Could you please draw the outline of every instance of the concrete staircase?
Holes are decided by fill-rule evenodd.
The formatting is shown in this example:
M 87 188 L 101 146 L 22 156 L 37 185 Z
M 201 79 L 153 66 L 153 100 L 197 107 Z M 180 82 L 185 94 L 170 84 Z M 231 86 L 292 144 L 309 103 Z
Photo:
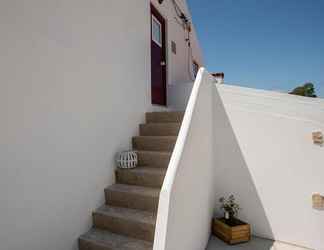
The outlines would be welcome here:
M 152 250 L 153 246 L 157 210 L 158 206 L 160 189 L 162 185 L 168 165 L 177 137 L 183 117 L 183 112 L 156 112 L 152 113 L 146 113 L 146 123 L 139 126 L 140 135 L 132 138 L 133 149 L 138 151 L 139 163 L 139 167 L 129 170 L 116 169 L 116 181 L 117 183 L 105 189 L 105 194 L 106 204 L 93 213 L 93 228 L 88 232 L 79 238 L 79 250 Z

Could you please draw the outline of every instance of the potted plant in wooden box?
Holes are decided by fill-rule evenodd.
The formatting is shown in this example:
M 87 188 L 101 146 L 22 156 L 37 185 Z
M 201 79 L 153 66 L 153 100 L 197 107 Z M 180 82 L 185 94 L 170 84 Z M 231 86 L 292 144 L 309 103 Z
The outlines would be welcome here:
M 213 219 L 212 228 L 213 234 L 215 235 L 227 243 L 231 245 L 250 241 L 251 236 L 251 232 L 250 225 L 236 218 L 240 209 L 240 205 L 235 202 L 235 198 L 232 194 L 227 200 L 223 197 L 219 200 L 221 204 L 221 209 L 224 213 L 224 217 L 218 218 Z

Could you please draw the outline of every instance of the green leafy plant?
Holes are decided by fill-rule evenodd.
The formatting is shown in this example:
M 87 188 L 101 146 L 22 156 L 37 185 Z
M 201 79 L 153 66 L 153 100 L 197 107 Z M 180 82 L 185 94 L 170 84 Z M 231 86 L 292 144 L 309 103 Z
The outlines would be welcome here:
M 221 202 L 221 207 L 220 207 L 222 211 L 223 211 L 225 215 L 225 219 L 231 219 L 237 216 L 239 211 L 241 210 L 241 209 L 238 203 L 235 202 L 235 198 L 234 195 L 230 195 L 227 199 L 225 197 L 221 197 L 219 200 L 220 204 Z
M 315 88 L 313 83 L 309 82 L 308 82 L 303 85 L 298 87 L 297 87 L 292 91 L 288 94 L 303 96 L 307 97 L 311 97 L 316 98 L 317 96 L 315 92 Z

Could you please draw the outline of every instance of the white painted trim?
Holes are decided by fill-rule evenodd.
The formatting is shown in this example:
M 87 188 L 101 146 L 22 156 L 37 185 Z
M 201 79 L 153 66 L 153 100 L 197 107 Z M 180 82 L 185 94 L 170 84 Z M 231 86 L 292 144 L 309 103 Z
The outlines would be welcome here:
M 163 34 L 162 25 L 160 21 L 155 17 L 153 13 L 151 13 L 151 21 L 152 23 L 151 23 L 152 41 L 156 43 L 162 50 L 163 48 L 163 44 L 158 41 L 155 39 L 154 40 L 153 32 L 154 34 L 153 30 L 153 22 L 156 21 L 154 22 L 158 23 L 160 31 L 161 40 L 163 43 Z

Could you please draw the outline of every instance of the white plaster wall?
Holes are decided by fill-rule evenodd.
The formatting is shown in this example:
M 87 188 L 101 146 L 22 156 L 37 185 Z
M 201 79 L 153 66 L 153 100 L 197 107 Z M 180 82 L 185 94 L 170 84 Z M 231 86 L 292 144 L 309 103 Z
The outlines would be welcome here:
M 150 97 L 150 29 L 149 4 L 147 0 L 126 1 L 116 0 L 103 1 L 69 0 L 48 1 L 40 0 L 1 0 L 0 5 L 0 139 L 0 249 L 5 250 L 62 250 L 77 249 L 77 237 L 91 226 L 91 212 L 104 202 L 104 188 L 114 181 L 114 155 L 116 151 L 129 148 L 131 136 L 137 134 L 138 124 L 144 120 L 144 112 L 152 109 Z
M 215 148 L 216 194 L 218 198 L 224 195 L 234 194 L 243 208 L 239 216 L 252 224 L 253 233 L 259 236 L 320 250 L 324 249 L 323 233 L 324 229 L 324 212 L 312 209 L 312 193 L 318 193 L 324 194 L 324 170 L 323 166 L 324 158 L 324 147 L 315 146 L 312 141 L 312 132 L 319 130 L 324 132 L 324 101 L 320 99 L 311 99 L 266 91 L 256 90 L 225 85 L 217 85 L 215 92 Z
M 153 0 L 152 3 L 157 8 L 167 21 L 167 58 L 168 80 L 168 84 L 176 84 L 180 83 L 191 82 L 194 80 L 190 72 L 193 70 L 188 68 L 190 61 L 190 66 L 192 66 L 192 61 L 191 57 L 189 53 L 187 44 L 185 40 L 187 37 L 186 33 L 183 29 L 178 23 L 175 18 L 176 16 L 171 0 L 165 0 L 162 5 L 158 4 L 158 0 Z M 201 50 L 198 39 L 196 33 L 194 25 L 191 33 L 192 51 L 192 57 L 203 67 L 203 58 Z M 177 0 L 177 2 L 186 15 L 191 19 L 191 15 L 187 5 L 186 0 Z M 175 42 L 177 46 L 177 53 L 173 54 L 171 50 L 171 41 Z
M 202 68 L 199 72 L 192 91 L 175 147 L 161 191 L 157 219 L 154 246 L 154 250 L 190 250 L 205 249 L 210 235 L 211 223 L 215 201 L 214 189 L 214 182 L 215 178 L 213 174 L 214 161 L 213 156 L 213 121 L 211 118 L 213 114 L 213 92 L 212 77 Z
M 1 250 L 44 250 L 76 249 L 76 238 L 87 230 L 91 224 L 91 211 L 103 203 L 103 189 L 113 182 L 113 158 L 116 151 L 130 147 L 130 137 L 137 133 L 138 124 L 143 121 L 145 111 L 155 109 L 150 104 L 150 9 L 148 0 L 125 1 L 115 0 L 104 1 L 100 0 L 86 1 L 2 0 L 0 4 L 0 113 L 2 122 L 0 124 L 0 219 L 1 223 L 0 232 Z M 175 74 L 178 68 L 172 71 L 172 76 L 180 80 L 181 74 Z M 178 58 L 184 57 L 179 49 Z M 175 32 L 170 24 L 170 31 Z M 173 37 L 174 33 L 170 33 L 169 38 Z M 179 59 L 180 64 L 185 61 Z
M 324 230 L 324 212 L 312 209 L 312 194 L 317 193 L 324 194 L 324 148 L 314 145 L 312 139 L 312 131 L 324 131 L 324 100 L 301 97 L 286 94 L 227 85 L 214 85 L 214 113 L 211 117 L 214 121 L 214 136 L 214 148 L 215 198 L 234 194 L 243 209 L 238 216 L 252 224 L 252 233 L 258 236 L 294 244 L 318 250 L 323 250 L 324 242 L 323 234 Z M 182 109 L 186 106 L 192 90 L 193 82 L 171 86 L 173 95 L 170 101 L 170 106 L 176 109 Z M 218 201 L 215 205 L 215 214 L 219 215 L 219 205 Z M 204 116 L 206 112 L 202 111 L 200 115 Z
M 104 202 L 104 188 L 114 182 L 114 155 L 117 151 L 129 148 L 131 136 L 137 134 L 138 124 L 144 121 L 144 111 L 161 110 L 158 106 L 152 107 L 150 93 L 150 0 L 99 0 L 89 1 L 83 0 L 59 1 L 37 0 L 1 0 L 0 5 L 0 110 L 0 188 L 0 234 L 1 250 L 60 250 L 77 249 L 77 237 L 91 226 L 91 212 Z M 174 13 L 167 0 L 163 6 L 157 6 L 168 18 L 168 51 L 172 40 L 177 41 L 178 51 L 177 55 L 172 55 L 169 51 L 169 83 L 183 82 L 188 80 L 184 35 L 174 21 Z M 201 63 L 201 54 L 194 36 L 194 58 Z
M 169 92 L 168 99 L 168 105 L 170 109 L 177 110 L 185 110 L 194 84 L 194 82 L 185 82 L 187 83 L 182 83 L 170 85 L 168 87 L 168 94 Z

